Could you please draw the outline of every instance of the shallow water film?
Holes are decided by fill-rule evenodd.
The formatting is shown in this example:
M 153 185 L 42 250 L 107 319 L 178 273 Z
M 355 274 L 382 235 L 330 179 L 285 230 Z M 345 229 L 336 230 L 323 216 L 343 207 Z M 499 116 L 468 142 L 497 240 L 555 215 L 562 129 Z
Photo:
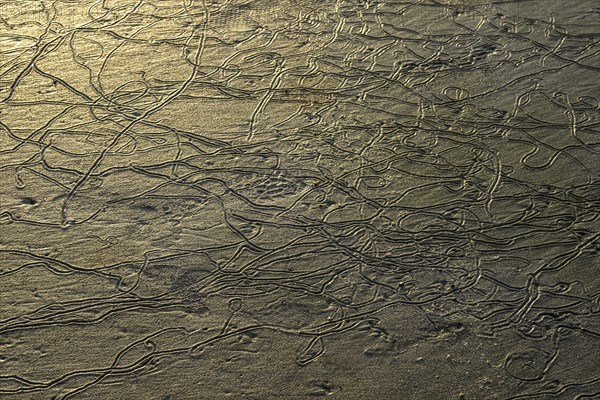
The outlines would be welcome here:
M 0 398 L 11 400 L 341 399 L 376 400 L 600 399 L 600 45 L 600 3 L 595 0 L 150 0 L 0 0 Z

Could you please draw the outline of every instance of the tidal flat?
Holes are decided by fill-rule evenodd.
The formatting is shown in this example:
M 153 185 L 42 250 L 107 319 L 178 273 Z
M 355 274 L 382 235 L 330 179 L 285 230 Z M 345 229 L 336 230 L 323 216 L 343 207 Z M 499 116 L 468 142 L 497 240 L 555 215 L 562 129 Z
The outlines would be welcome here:
M 433 400 L 600 400 L 600 2 L 593 0 L 79 0 L 0 0 L 0 398 L 10 400 L 211 400 L 232 399 Z

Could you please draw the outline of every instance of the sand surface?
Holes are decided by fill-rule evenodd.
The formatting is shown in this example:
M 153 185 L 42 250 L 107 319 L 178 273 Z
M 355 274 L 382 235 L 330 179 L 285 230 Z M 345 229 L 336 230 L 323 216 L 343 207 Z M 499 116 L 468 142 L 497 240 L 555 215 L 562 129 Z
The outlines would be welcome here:
M 80 0 L 0 0 L 0 398 L 10 400 L 147 400 L 294 399 L 377 400 L 600 399 L 600 2 L 593 0 L 331 0 Z

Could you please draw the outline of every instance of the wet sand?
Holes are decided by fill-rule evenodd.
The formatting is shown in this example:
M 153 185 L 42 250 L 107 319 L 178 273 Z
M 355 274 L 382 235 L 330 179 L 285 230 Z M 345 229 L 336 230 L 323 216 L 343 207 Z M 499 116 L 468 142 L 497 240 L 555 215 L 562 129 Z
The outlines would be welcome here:
M 0 1 L 0 399 L 88 399 L 93 400 L 298 399 L 600 399 L 600 170 L 599 153 L 600 9 L 597 1 L 360 0 Z

